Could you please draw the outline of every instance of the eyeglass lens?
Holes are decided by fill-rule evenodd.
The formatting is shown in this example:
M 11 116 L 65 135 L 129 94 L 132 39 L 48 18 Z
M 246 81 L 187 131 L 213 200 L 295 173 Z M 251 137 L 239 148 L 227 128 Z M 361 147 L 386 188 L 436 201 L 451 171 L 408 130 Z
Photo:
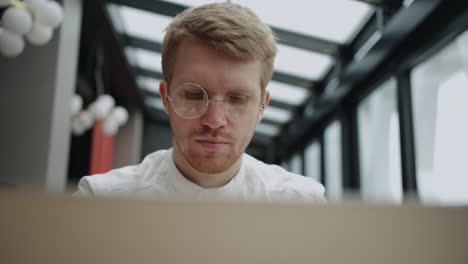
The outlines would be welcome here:
M 246 89 L 237 89 L 230 92 L 224 97 L 224 100 L 209 100 L 207 92 L 201 87 L 195 84 L 183 84 L 176 88 L 172 96 L 172 104 L 175 111 L 182 117 L 190 119 L 198 118 L 206 112 L 209 102 L 215 103 L 221 103 L 227 117 L 231 119 L 239 119 L 251 113 L 253 113 L 259 104 L 258 97 L 253 91 Z

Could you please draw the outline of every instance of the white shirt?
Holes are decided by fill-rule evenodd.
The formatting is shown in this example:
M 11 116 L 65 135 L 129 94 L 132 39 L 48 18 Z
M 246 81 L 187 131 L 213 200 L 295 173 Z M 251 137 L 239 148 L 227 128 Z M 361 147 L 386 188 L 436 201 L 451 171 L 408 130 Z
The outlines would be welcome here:
M 106 173 L 83 177 L 78 184 L 77 195 L 116 196 L 155 198 L 186 198 L 202 200 L 207 199 L 265 200 L 270 201 L 292 200 L 309 201 L 324 201 L 324 187 L 313 179 L 289 172 L 278 166 L 266 164 L 254 158 L 247 154 L 243 154 L 240 170 L 232 180 L 225 185 L 217 188 L 203 188 L 185 178 L 175 166 L 172 154 L 172 149 L 157 151 L 148 155 L 140 164 L 113 170 Z

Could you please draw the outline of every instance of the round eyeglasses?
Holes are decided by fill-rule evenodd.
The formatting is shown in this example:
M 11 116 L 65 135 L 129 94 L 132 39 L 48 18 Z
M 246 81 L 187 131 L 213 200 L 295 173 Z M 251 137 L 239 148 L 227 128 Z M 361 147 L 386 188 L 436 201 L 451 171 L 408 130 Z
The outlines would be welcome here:
M 265 108 L 265 104 L 259 104 L 259 100 L 257 94 L 251 90 L 247 89 L 238 89 L 231 91 L 225 95 L 224 99 L 221 100 L 217 99 L 209 99 L 206 91 L 199 85 L 192 83 L 183 83 L 175 88 L 171 96 L 166 94 L 166 98 L 170 101 L 175 112 L 180 116 L 187 119 L 195 119 L 203 115 L 207 110 L 210 102 L 220 103 L 227 117 L 233 120 L 240 119 L 252 113 L 259 107 L 263 109 Z

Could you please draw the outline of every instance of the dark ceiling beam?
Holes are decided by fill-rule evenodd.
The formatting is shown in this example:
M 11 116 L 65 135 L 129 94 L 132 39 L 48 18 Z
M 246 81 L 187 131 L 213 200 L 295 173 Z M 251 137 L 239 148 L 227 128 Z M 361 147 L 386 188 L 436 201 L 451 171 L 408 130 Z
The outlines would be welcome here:
M 292 85 L 309 89 L 313 92 L 315 88 L 318 84 L 318 82 L 314 80 L 308 79 L 301 77 L 282 72 L 278 71 L 274 71 L 273 73 L 272 80 Z
M 134 47 L 143 49 L 159 53 L 161 53 L 162 45 L 161 43 L 154 41 L 152 41 L 145 39 L 137 37 L 125 35 L 122 35 L 122 38 L 126 44 L 127 45 Z
M 356 53 L 370 38 L 375 32 L 379 29 L 378 14 L 377 12 L 374 12 L 355 37 L 348 47 L 350 53 L 352 54 L 356 54 Z
M 293 111 L 298 107 L 287 103 L 272 99 L 270 99 L 269 106 L 270 106 L 278 108 L 289 111 Z
M 327 55 L 334 56 L 339 52 L 341 45 L 335 42 L 318 38 L 316 37 L 310 36 L 275 27 L 271 27 L 278 38 L 279 43 L 280 43 L 311 51 L 322 53 Z M 156 13 L 161 15 L 173 17 L 188 8 L 188 6 L 162 1 L 158 1 L 134 0 L 130 1 L 126 0 L 106 0 L 109 2 Z
M 134 66 L 134 70 L 137 76 L 142 76 L 149 77 L 160 80 L 163 80 L 163 75 L 161 72 L 157 71 L 155 71 L 144 68 Z
M 132 1 L 126 0 L 105 0 L 109 3 L 112 3 L 126 6 L 151 12 L 156 13 L 167 16 L 173 17 L 187 9 L 189 7 L 182 5 L 163 1 L 151 0 L 130 0 Z
M 332 56 L 336 56 L 341 48 L 340 44 L 332 41 L 326 40 L 312 36 L 286 30 L 276 27 L 270 26 L 278 39 L 279 43 L 303 49 L 324 54 Z
M 383 29 L 383 24 L 379 24 L 381 23 L 379 16 L 380 16 L 379 12 L 373 12 L 373 13 L 359 31 L 354 38 L 350 44 L 345 47 L 341 49 L 341 53 L 336 59 L 337 63 L 326 73 L 321 81 L 321 86 L 315 89 L 317 97 L 324 93 L 325 85 L 330 84 L 331 81 L 340 77 L 341 71 L 352 61 L 353 57 L 369 40 L 377 31 Z M 310 98 L 313 100 L 315 98 Z M 311 100 L 307 101 L 311 102 Z
M 342 105 L 346 102 L 352 102 L 357 103 L 380 80 L 385 80 L 391 72 L 396 73 L 413 61 L 415 56 L 419 53 L 429 49 L 443 37 L 442 32 L 453 31 L 452 22 L 463 15 L 461 20 L 464 24 L 460 28 L 465 30 L 468 25 L 468 2 L 435 0 L 416 0 L 408 7 L 399 11 L 387 24 L 383 30 L 381 37 L 367 55 L 359 61 L 353 61 L 340 74 L 340 82 L 338 86 L 333 92 L 325 94 L 316 101 L 309 103 L 306 108 L 311 108 L 310 114 L 305 116 L 287 125 L 292 129 L 285 129 L 283 134 L 279 136 L 278 144 L 283 146 L 282 151 L 278 153 L 277 161 L 287 157 L 299 149 L 309 140 L 319 133 L 334 118 Z
M 356 1 L 362 2 L 378 7 L 382 7 L 396 9 L 400 8 L 402 6 L 403 0 L 353 0 Z

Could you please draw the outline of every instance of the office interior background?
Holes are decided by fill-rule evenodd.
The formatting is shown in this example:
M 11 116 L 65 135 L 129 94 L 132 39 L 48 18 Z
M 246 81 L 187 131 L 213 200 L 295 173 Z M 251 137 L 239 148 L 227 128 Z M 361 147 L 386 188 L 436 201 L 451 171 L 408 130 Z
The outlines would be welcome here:
M 468 1 L 446 0 L 342 0 L 284 1 L 231 0 L 250 8 L 274 30 L 279 43 L 273 78 L 267 88 L 271 93 L 271 101 L 248 149 L 248 153 L 267 163 L 274 163 L 294 172 L 324 183 L 329 201 L 341 201 L 351 198 L 359 201 L 400 204 L 410 201 L 442 205 L 468 204 L 468 114 Z M 106 0 L 92 1 L 62 0 L 63 22 L 46 46 L 26 45 L 23 52 L 15 57 L 0 56 L 0 109 L 2 116 L 0 163 L 2 188 L 35 188 L 47 191 L 60 192 L 74 188 L 80 177 L 92 173 L 100 161 L 118 167 L 138 163 L 146 154 L 172 146 L 168 117 L 163 110 L 158 88 L 161 79 L 160 50 L 165 28 L 174 16 L 189 7 L 217 1 L 201 0 Z M 128 121 L 112 136 L 101 136 L 100 143 L 107 146 L 104 150 L 96 146 L 96 134 L 93 129 L 78 132 L 74 130 L 75 115 L 69 114 L 74 94 L 82 98 L 82 111 L 87 110 L 100 95 L 107 94 L 128 111 Z

